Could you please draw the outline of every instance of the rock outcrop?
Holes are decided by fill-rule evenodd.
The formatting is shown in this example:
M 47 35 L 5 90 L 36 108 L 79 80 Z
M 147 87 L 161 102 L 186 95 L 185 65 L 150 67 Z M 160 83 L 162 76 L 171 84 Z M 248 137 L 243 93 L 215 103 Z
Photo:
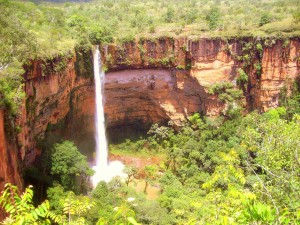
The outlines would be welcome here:
M 12 138 L 7 136 L 5 133 L 5 111 L 0 109 L 0 194 L 3 189 L 5 184 L 8 183 L 12 183 L 13 185 L 17 185 L 21 190 L 22 188 L 22 183 L 20 175 L 20 167 L 19 165 L 20 161 L 20 157 L 18 157 L 18 149 L 16 144 Z M 1 209 L 0 211 L 0 220 L 4 218 L 4 213 L 3 215 Z
M 238 69 L 242 69 L 248 76 L 248 82 L 243 86 L 245 108 L 248 110 L 257 109 L 262 112 L 277 106 L 281 89 L 285 86 L 289 89 L 289 85 L 299 76 L 300 38 L 295 38 L 288 40 L 255 39 L 249 38 L 225 40 L 219 39 L 201 39 L 197 40 L 164 38 L 160 38 L 156 40 L 142 40 L 125 43 L 121 46 L 115 45 L 101 46 L 101 50 L 104 67 L 107 71 L 105 83 L 105 113 L 108 127 L 130 124 L 141 126 L 154 123 L 164 123 L 171 120 L 177 127 L 190 115 L 197 112 L 212 116 L 218 115 L 225 112 L 226 104 L 218 99 L 218 95 L 209 93 L 210 86 L 226 82 L 236 85 L 236 81 L 240 75 Z M 94 87 L 92 71 L 92 55 L 90 51 L 77 50 L 75 56 L 65 60 L 65 67 L 56 69 L 62 59 L 57 59 L 51 64 L 39 61 L 34 61 L 31 67 L 26 68 L 25 83 L 27 99 L 26 104 L 26 112 L 22 121 L 26 121 L 26 125 L 23 129 L 23 133 L 19 135 L 22 143 L 22 157 L 28 164 L 32 163 L 39 152 L 38 140 L 48 137 L 66 138 L 74 140 L 78 145 L 91 150 L 88 154 L 92 155 L 93 148 L 94 118 L 95 101 L 94 96 Z
M 283 88 L 285 88 L 288 95 L 291 88 L 295 81 L 299 78 L 300 72 L 300 38 L 296 38 L 289 41 L 287 40 L 279 40 L 272 44 L 272 46 L 266 46 L 263 51 L 263 55 L 261 60 L 261 64 L 262 70 L 260 78 L 256 79 L 252 77 L 250 85 L 253 86 L 250 91 L 253 101 L 253 108 L 258 109 L 262 112 L 264 112 L 271 108 L 274 108 L 278 106 L 280 93 Z
M 93 126 L 94 108 L 94 88 L 92 79 L 76 75 L 75 66 L 76 56 L 65 61 L 65 68 L 60 71 L 55 71 L 50 69 L 42 76 L 41 71 L 44 66 L 44 62 L 38 61 L 34 61 L 31 67 L 25 75 L 25 89 L 27 98 L 26 103 L 26 118 L 27 124 L 24 130 L 25 140 L 26 144 L 22 150 L 22 157 L 25 158 L 26 165 L 31 164 L 35 159 L 36 155 L 40 153 L 37 141 L 44 139 L 47 131 L 51 131 L 54 129 L 59 132 L 59 137 L 65 130 L 69 130 L 68 134 L 70 138 L 78 127 L 83 128 L 87 132 L 93 133 Z M 67 136 L 61 136 L 58 140 Z
M 236 89 L 241 88 L 244 94 L 242 102 L 247 110 L 257 109 L 261 112 L 278 106 L 280 94 L 284 89 L 288 95 L 293 84 L 300 74 L 300 38 L 294 38 L 285 40 L 244 38 L 227 40 L 215 39 L 207 39 L 191 40 L 184 38 L 177 39 L 169 38 L 160 38 L 155 40 L 142 40 L 125 43 L 121 46 L 115 45 L 101 46 L 101 50 L 104 67 L 107 71 L 105 83 L 105 113 L 108 128 L 124 126 L 133 124 L 138 127 L 146 127 L 150 124 L 172 121 L 175 126 L 179 126 L 190 115 L 196 112 L 212 116 L 223 114 L 226 110 L 226 102 L 220 100 L 217 94 L 212 94 L 208 91 L 212 86 L 224 83 L 233 83 Z M 32 164 L 45 146 L 40 145 L 46 137 L 52 143 L 64 139 L 72 139 L 91 159 L 94 151 L 94 114 L 95 108 L 92 52 L 77 49 L 75 54 L 64 58 L 60 57 L 46 61 L 35 60 L 25 68 L 25 85 L 26 99 L 20 110 L 22 116 L 18 117 L 16 123 L 23 129 L 17 136 L 17 140 L 10 140 L 4 128 L 4 112 L 0 110 L 0 189 L 7 181 L 21 186 L 19 159 L 23 167 Z M 249 77 L 247 82 L 238 87 L 236 83 L 240 76 L 240 68 Z
M 249 110 L 257 109 L 262 112 L 278 106 L 278 100 L 281 89 L 286 85 L 289 90 L 290 83 L 294 81 L 299 74 L 299 59 L 300 55 L 299 38 L 294 38 L 290 40 L 258 39 L 249 38 L 225 40 L 217 39 L 203 39 L 197 40 L 163 38 L 155 40 L 143 40 L 126 43 L 122 46 L 115 45 L 103 46 L 102 51 L 102 57 L 107 68 L 111 71 L 119 71 L 137 69 L 167 69 L 173 76 L 173 87 L 175 90 L 177 99 L 184 99 L 180 103 L 181 109 L 167 115 L 172 120 L 183 120 L 185 116 L 196 111 L 200 111 L 207 115 L 217 115 L 224 111 L 224 104 L 214 95 L 209 95 L 208 90 L 212 85 L 224 82 L 228 82 L 236 84 L 236 79 L 240 76 L 238 69 L 243 69 L 249 77 L 244 93 L 245 99 L 247 103 L 245 107 Z M 169 103 L 169 108 L 179 108 Z M 114 76 L 117 77 L 118 72 L 114 72 Z

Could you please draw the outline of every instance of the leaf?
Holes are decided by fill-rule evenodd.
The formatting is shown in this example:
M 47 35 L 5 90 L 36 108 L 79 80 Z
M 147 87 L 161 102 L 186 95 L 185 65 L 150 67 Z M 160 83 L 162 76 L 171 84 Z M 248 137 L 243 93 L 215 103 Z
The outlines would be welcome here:
M 32 211 L 31 214 L 33 217 L 33 218 L 37 220 L 38 219 L 38 215 L 37 214 L 35 211 Z
M 7 205 L 5 208 L 6 212 L 10 213 L 11 211 L 14 207 L 13 205 Z
M 136 221 L 133 217 L 129 217 L 127 218 L 128 222 L 129 222 L 133 225 L 142 225 Z

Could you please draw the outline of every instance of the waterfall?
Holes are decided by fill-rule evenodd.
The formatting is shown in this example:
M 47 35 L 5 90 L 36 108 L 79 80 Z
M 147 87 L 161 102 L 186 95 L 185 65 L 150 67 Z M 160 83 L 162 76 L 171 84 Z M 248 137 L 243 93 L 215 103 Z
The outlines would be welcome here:
M 95 130 L 96 150 L 96 161 L 95 159 L 96 164 L 93 168 L 95 171 L 94 177 L 93 175 L 92 180 L 94 187 L 95 187 L 99 181 L 104 181 L 108 182 L 115 176 L 122 176 L 124 175 L 122 171 L 124 166 L 121 162 L 117 161 L 112 162 L 108 162 L 108 145 L 106 135 L 105 123 L 104 108 L 104 84 L 105 74 L 101 67 L 101 57 L 98 44 L 93 48 L 93 56 L 94 64 L 93 62 L 94 70 L 95 91 L 96 105 L 95 120 L 95 124 L 96 132 Z

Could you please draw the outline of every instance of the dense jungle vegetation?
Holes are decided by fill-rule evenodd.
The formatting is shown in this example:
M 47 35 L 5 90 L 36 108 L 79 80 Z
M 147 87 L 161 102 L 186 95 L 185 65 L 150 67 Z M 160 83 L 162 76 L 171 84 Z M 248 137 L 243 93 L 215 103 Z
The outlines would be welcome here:
M 236 117 L 229 119 L 219 117 L 214 119 L 202 117 L 198 114 L 194 114 L 179 132 L 175 132 L 171 127 L 154 125 L 150 129 L 146 138 L 135 141 L 128 141 L 111 147 L 120 149 L 124 152 L 143 152 L 149 154 L 164 154 L 163 159 L 159 165 L 148 165 L 143 168 L 126 167 L 127 178 L 123 181 L 117 178 L 108 183 L 100 182 L 94 190 L 90 190 L 87 177 L 93 173 L 84 158 L 73 143 L 66 141 L 54 145 L 48 155 L 41 164 L 43 172 L 36 171 L 34 167 L 28 170 L 35 186 L 48 184 L 47 200 L 35 208 L 32 202 L 33 195 L 31 187 L 20 198 L 15 188 L 8 185 L 0 200 L 1 205 L 11 214 L 3 224 L 28 224 L 20 222 L 25 221 L 37 224 L 50 224 L 55 222 L 59 224 L 261 224 L 300 224 L 300 165 L 299 150 L 300 120 L 299 95 L 285 100 L 285 107 L 273 109 L 261 115 L 255 112 L 244 116 L 236 113 Z M 157 197 L 149 199 L 147 193 L 150 186 L 156 186 L 161 189 Z M 144 193 L 135 191 L 135 183 L 143 179 L 145 184 Z M 292 107 L 296 102 L 297 108 Z
M 251 1 L 243 0 L 170 0 L 164 1 L 132 0 L 102 0 L 87 2 L 68 2 L 57 4 L 44 1 L 20 1 L 0 0 L 0 107 L 8 109 L 12 115 L 16 114 L 18 104 L 24 96 L 21 86 L 21 76 L 24 72 L 22 66 L 32 59 L 50 59 L 55 57 L 72 55 L 75 46 L 89 48 L 92 43 L 120 43 L 143 37 L 152 38 L 164 36 L 176 37 L 181 36 L 196 39 L 200 37 L 219 37 L 226 38 L 230 37 L 251 36 L 259 37 L 268 36 L 279 38 L 286 36 L 298 36 L 300 32 L 300 0 L 255 0 Z
M 127 166 L 124 171 L 127 175 L 127 179 L 123 180 L 116 178 L 108 183 L 100 182 L 94 190 L 90 187 L 89 178 L 94 172 L 89 166 L 85 158 L 71 141 L 64 140 L 45 150 L 37 163 L 23 172 L 29 186 L 21 195 L 15 186 L 8 183 L 0 198 L 0 205 L 8 214 L 2 224 L 133 224 L 155 224 L 159 225 L 182 224 L 300 224 L 300 99 L 299 88 L 296 84 L 291 97 L 287 97 L 283 90 L 280 107 L 261 114 L 254 112 L 244 116 L 240 107 L 231 108 L 224 116 L 209 118 L 197 113 L 190 117 L 179 131 L 175 131 L 171 126 L 161 126 L 154 124 L 149 131 L 147 137 L 110 146 L 110 150 L 127 155 L 159 155 L 162 163 L 138 168 Z M 33 59 L 50 59 L 57 56 L 68 56 L 73 54 L 74 47 L 79 46 L 88 48 L 95 43 L 121 43 L 141 37 L 155 38 L 162 36 L 182 36 L 191 38 L 208 37 L 267 36 L 278 38 L 285 36 L 300 36 L 300 0 L 294 0 L 197 0 L 149 0 L 101 0 L 89 2 L 72 2 L 55 3 L 40 1 L 16 1 L 0 0 L 0 109 L 5 109 L 13 120 L 18 112 L 18 107 L 24 98 L 22 82 L 23 66 Z M 159 187 L 159 192 L 156 196 L 149 198 L 150 187 Z M 138 192 L 135 186 L 143 180 L 144 190 Z

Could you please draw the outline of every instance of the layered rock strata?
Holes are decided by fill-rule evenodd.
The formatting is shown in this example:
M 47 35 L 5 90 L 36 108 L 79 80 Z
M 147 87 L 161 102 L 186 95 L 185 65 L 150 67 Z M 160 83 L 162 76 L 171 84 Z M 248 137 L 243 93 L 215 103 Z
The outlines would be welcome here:
M 105 112 L 108 127 L 130 124 L 136 124 L 141 127 L 146 124 L 172 122 L 178 126 L 190 115 L 197 112 L 212 116 L 222 114 L 226 108 L 226 104 L 218 99 L 218 95 L 209 93 L 209 89 L 212 85 L 228 82 L 236 85 L 236 81 L 240 75 L 237 69 L 242 69 L 248 75 L 248 81 L 243 87 L 245 107 L 249 110 L 256 109 L 262 112 L 277 106 L 280 92 L 284 86 L 289 87 L 299 74 L 300 42 L 299 37 L 288 40 L 255 39 L 250 38 L 223 40 L 219 39 L 201 39 L 197 40 L 164 38 L 153 40 L 142 40 L 125 43 L 121 46 L 117 45 L 111 45 L 101 46 L 102 58 L 105 70 L 107 70 L 105 84 Z M 39 152 L 38 141 L 48 136 L 55 134 L 61 139 L 67 138 L 79 142 L 87 142 L 86 136 L 93 142 L 95 100 L 94 95 L 94 85 L 92 73 L 92 54 L 88 51 L 84 52 L 77 50 L 75 56 L 68 59 L 64 68 L 57 70 L 41 61 L 34 61 L 30 67 L 26 68 L 25 81 L 25 87 L 27 96 L 24 117 L 21 121 L 26 121 L 26 125 L 22 126 L 23 131 L 19 136 L 22 143 L 22 157 L 28 165 L 32 163 Z M 92 145 L 81 144 L 87 149 L 92 149 Z

